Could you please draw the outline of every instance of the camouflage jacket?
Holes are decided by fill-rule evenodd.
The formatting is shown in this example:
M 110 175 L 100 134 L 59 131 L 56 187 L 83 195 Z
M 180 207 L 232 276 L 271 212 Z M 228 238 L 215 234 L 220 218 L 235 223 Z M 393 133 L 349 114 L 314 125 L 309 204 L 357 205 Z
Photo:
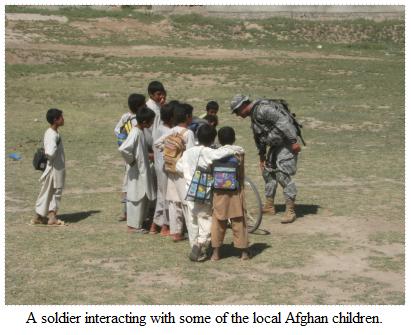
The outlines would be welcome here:
M 265 159 L 266 149 L 267 146 L 283 146 L 287 144 L 297 143 L 297 132 L 291 117 L 282 104 L 269 100 L 263 99 L 261 100 L 257 100 L 252 103 L 253 105 L 251 112 L 251 127 L 253 131 L 255 141 L 258 151 L 258 153 L 261 159 Z

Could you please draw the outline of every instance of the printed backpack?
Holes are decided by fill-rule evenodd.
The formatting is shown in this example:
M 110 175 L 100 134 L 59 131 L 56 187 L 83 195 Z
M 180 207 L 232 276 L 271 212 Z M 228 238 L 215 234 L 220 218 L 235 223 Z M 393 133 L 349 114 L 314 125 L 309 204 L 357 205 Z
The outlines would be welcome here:
M 163 151 L 164 163 L 164 168 L 166 172 L 171 173 L 176 173 L 176 164 L 178 160 L 182 155 L 186 148 L 184 139 L 183 134 L 189 129 L 185 129 L 179 133 L 174 133 L 167 136 L 164 140 L 164 147 Z
M 117 136 L 117 142 L 118 146 L 121 146 L 122 144 L 128 136 L 128 135 L 131 131 L 133 126 L 133 120 L 136 120 L 136 117 L 134 116 L 131 117 L 130 116 L 120 129 L 120 133 Z
M 213 177 L 211 173 L 207 169 L 203 169 L 197 166 L 193 176 L 188 190 L 186 196 L 185 200 L 203 203 L 211 201 L 211 197 L 213 184 Z
M 214 180 L 213 184 L 213 188 L 219 190 L 226 190 L 233 191 L 238 189 L 239 187 L 238 174 L 239 176 L 239 166 L 240 162 L 235 156 L 231 156 L 226 158 L 214 161 L 212 166 L 213 180 Z

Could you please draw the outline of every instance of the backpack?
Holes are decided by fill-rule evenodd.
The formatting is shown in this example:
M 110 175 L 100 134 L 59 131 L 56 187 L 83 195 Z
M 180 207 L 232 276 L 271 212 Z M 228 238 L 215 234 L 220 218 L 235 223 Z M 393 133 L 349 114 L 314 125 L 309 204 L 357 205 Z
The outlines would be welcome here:
M 211 173 L 207 170 L 202 169 L 197 166 L 193 176 L 188 190 L 186 196 L 185 200 L 203 203 L 211 201 L 211 196 L 213 184 L 213 177 Z
M 120 133 L 117 136 L 117 142 L 118 146 L 121 146 L 128 136 L 128 135 L 131 131 L 133 126 L 132 121 L 136 119 L 136 117 L 134 116 L 130 116 L 121 127 L 120 129 Z
M 213 182 L 214 182 L 212 173 L 209 168 L 205 169 L 198 166 L 199 161 L 201 156 L 202 148 L 200 150 L 197 161 L 195 170 L 193 175 L 186 195 L 185 200 L 203 203 L 208 203 L 211 201 Z
M 47 161 L 48 160 L 43 147 L 37 149 L 34 155 L 33 162 L 33 166 L 35 170 L 38 170 L 43 171 L 46 169 Z
M 239 166 L 240 162 L 235 156 L 231 156 L 226 158 L 214 161 L 212 168 L 212 173 L 214 181 L 213 184 L 213 188 L 219 190 L 233 191 L 239 189 L 239 183 L 238 179 L 239 173 Z
M 183 134 L 189 129 L 185 129 L 179 133 L 169 134 L 164 140 L 164 147 L 163 151 L 164 163 L 164 168 L 166 172 L 171 173 L 176 173 L 176 164 L 178 160 L 182 155 L 186 148 L 184 139 Z
M 45 153 L 45 151 L 44 147 L 42 147 L 37 149 L 34 155 L 32 163 L 35 170 L 44 171 L 46 168 L 48 159 Z M 57 147 L 60 144 L 61 138 L 59 137 L 56 144 L 57 144 Z
M 267 99 L 271 102 L 277 103 L 282 105 L 289 116 L 291 118 L 293 126 L 295 127 L 297 135 L 301 140 L 302 144 L 305 146 L 306 144 L 303 138 L 301 130 L 303 128 L 302 124 L 298 122 L 296 118 L 296 114 L 291 112 L 288 106 L 288 104 L 286 100 L 280 99 Z

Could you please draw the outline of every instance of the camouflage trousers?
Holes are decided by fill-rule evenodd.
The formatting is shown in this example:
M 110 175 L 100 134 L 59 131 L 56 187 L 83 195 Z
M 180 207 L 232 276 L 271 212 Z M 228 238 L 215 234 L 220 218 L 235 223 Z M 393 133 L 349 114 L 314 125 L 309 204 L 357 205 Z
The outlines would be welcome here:
M 278 184 L 280 184 L 283 189 L 283 193 L 286 200 L 288 199 L 295 200 L 297 193 L 297 189 L 295 184 L 291 177 L 296 174 L 297 168 L 297 160 L 298 156 L 292 153 L 289 147 L 271 147 L 268 153 L 266 161 L 266 167 L 262 173 L 265 183 L 265 196 L 268 198 L 273 198 L 275 197 Z

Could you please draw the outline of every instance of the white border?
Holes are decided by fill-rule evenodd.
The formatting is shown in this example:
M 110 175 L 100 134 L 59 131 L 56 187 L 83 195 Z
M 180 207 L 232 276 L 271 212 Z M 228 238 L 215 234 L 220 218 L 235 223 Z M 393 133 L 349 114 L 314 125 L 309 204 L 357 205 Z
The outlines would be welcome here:
M 274 306 L 255 306 L 233 305 L 199 306 L 194 305 L 176 306 L 112 306 L 108 305 L 100 306 L 4 306 L 4 263 L 3 261 L 1 281 L 2 292 L 1 323 L 4 333 L 12 332 L 16 334 L 101 334 L 139 334 L 154 334 L 166 332 L 170 334 L 202 334 L 206 333 L 223 334 L 229 331 L 234 331 L 236 335 L 245 334 L 293 334 L 303 332 L 307 334 L 325 333 L 330 334 L 345 334 L 352 331 L 363 334 L 408 334 L 410 328 L 407 321 L 411 314 L 410 305 L 406 297 L 406 306 L 375 306 L 361 305 L 357 306 L 347 305 L 336 306 L 332 305 Z M 378 325 L 372 324 L 366 325 L 346 324 L 308 325 L 304 327 L 298 324 L 285 324 L 283 319 L 283 324 L 224 324 L 192 325 L 188 326 L 167 324 L 159 325 L 148 324 L 144 326 L 132 325 L 97 325 L 93 326 L 82 324 L 78 325 L 56 324 L 29 324 L 25 323 L 32 310 L 38 319 L 42 315 L 51 315 L 57 312 L 61 313 L 68 312 L 72 315 L 83 315 L 87 312 L 110 315 L 114 314 L 118 315 L 131 312 L 135 315 L 153 315 L 171 311 L 177 318 L 181 315 L 210 315 L 212 320 L 226 312 L 231 313 L 237 312 L 242 315 L 252 316 L 253 312 L 263 315 L 276 315 L 280 310 L 285 318 L 288 312 L 308 312 L 312 315 L 323 315 L 332 316 L 342 312 L 359 312 L 363 315 L 378 315 L 383 323 Z M 258 1 L 254 3 L 250 1 L 226 1 L 222 3 L 217 1 L 159 1 L 152 2 L 139 2 L 133 4 L 171 5 L 300 5 L 405 5 L 405 1 L 302 1 Z M 6 1 L 6 5 L 62 5 L 63 1 Z M 4 165 L 5 149 L 4 137 L 5 107 L 0 120 L 2 126 L 1 167 L 2 177 L 1 182 L 4 191 Z M 3 64 L 1 68 L 3 93 L 1 97 L 2 106 L 5 106 L 4 93 L 5 87 L 4 56 L 4 23 L 2 29 L 2 54 Z M 68 5 L 109 5 L 114 3 L 101 1 L 69 1 Z M 406 175 L 409 175 L 408 152 L 408 146 L 406 146 Z M 4 260 L 4 230 L 3 228 L 1 254 Z M 130 1 L 114 1 L 115 5 L 130 4 Z M 407 186 L 406 191 L 406 214 L 408 213 L 408 190 Z M 406 46 L 408 41 L 409 31 L 406 24 Z M 406 143 L 410 143 L 409 132 L 406 132 Z M 4 214 L 4 192 L 1 207 Z M 4 19 L 4 6 L 1 6 L 1 12 Z M 410 262 L 406 256 L 406 270 Z M 408 14 L 406 9 L 406 22 L 408 22 Z M 406 225 L 408 226 L 408 215 L 406 215 Z M 406 52 L 406 64 L 408 64 L 408 56 Z M 408 118 L 406 112 L 406 125 L 408 125 Z M 406 288 L 409 281 L 407 275 Z

